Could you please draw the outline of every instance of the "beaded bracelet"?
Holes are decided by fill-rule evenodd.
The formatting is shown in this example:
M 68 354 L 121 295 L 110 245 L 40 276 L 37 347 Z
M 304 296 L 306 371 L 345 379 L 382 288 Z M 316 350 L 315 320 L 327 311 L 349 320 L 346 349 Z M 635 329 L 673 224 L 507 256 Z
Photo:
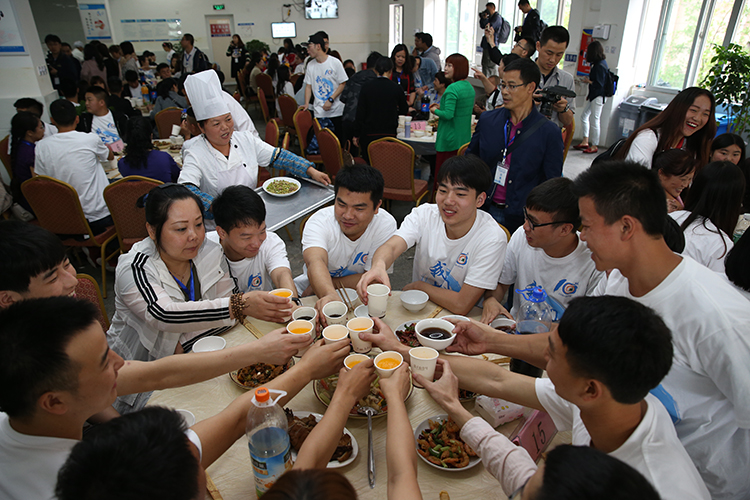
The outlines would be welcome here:
M 236 319 L 241 323 L 243 323 L 246 316 L 244 313 L 245 301 L 244 294 L 240 293 L 235 293 L 230 298 L 230 309 L 235 319 Z

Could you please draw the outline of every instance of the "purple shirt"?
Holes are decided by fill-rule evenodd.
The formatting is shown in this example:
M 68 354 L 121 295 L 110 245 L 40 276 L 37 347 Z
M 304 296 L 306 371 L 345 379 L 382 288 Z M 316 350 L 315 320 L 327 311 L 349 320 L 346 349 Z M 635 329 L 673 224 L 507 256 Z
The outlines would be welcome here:
M 145 166 L 140 164 L 139 168 L 131 167 L 126 156 L 118 161 L 118 167 L 120 172 L 123 177 L 134 175 L 142 176 L 168 183 L 177 181 L 181 171 L 171 155 L 165 152 L 156 150 L 151 150 L 147 157 Z
M 506 200 L 507 178 L 507 173 L 506 176 L 506 185 L 502 186 L 496 185 L 495 191 L 492 200 L 494 203 L 504 204 Z M 519 123 L 514 125 L 511 123 L 510 132 L 507 139 L 509 141 L 518 134 L 523 123 L 521 120 Z M 508 153 L 506 158 L 505 163 L 510 169 L 511 159 L 512 153 Z M 506 148 L 510 145 L 506 144 Z M 506 127 L 507 130 L 507 124 Z

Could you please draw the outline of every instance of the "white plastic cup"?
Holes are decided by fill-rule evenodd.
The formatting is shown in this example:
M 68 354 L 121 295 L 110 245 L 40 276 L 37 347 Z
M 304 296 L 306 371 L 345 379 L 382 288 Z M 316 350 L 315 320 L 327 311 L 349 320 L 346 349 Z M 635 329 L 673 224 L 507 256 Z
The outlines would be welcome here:
M 315 328 L 313 323 L 309 321 L 303 320 L 296 320 L 289 323 L 286 328 L 288 333 L 294 335 L 308 335 L 312 341 Z M 303 356 L 309 348 L 309 345 L 303 348 L 302 348 L 297 351 L 296 356 Z
M 376 370 L 378 374 L 381 378 L 387 378 L 391 376 L 395 370 L 399 368 L 403 363 L 403 356 L 399 353 L 395 351 L 387 351 L 377 355 L 374 362 Z M 382 368 L 378 366 L 378 363 L 386 359 L 395 359 L 398 363 L 397 365 L 391 368 Z
M 284 288 L 278 288 L 280 289 L 275 289 L 267 293 L 276 296 L 289 299 L 289 302 L 294 295 L 292 290 Z M 290 315 L 284 317 L 284 322 L 288 321 L 293 317 Z
M 368 353 L 372 348 L 372 343 L 367 341 L 362 340 L 358 335 L 362 333 L 372 333 L 374 324 L 373 319 L 369 318 L 355 318 L 347 322 L 346 326 L 349 332 L 349 336 L 351 340 L 352 346 L 355 352 L 360 353 Z
M 342 342 L 349 342 L 349 330 L 346 326 L 342 325 L 330 325 L 323 329 L 322 334 L 325 340 L 324 343 L 327 344 L 332 344 Z
M 383 318 L 386 313 L 388 297 L 391 291 L 388 286 L 381 284 L 372 284 L 367 287 L 368 301 L 368 312 L 371 317 Z
M 429 381 L 433 381 L 436 367 L 436 363 L 438 356 L 438 351 L 428 347 L 416 347 L 409 350 L 410 360 L 410 366 L 413 373 L 419 374 Z M 413 385 L 420 388 L 423 387 L 414 380 L 413 379 Z
M 180 125 L 174 124 L 173 123 L 171 130 L 171 134 L 172 136 L 176 136 L 180 134 L 181 130 Z
M 328 325 L 335 324 L 346 325 L 348 308 L 342 301 L 334 301 L 328 303 L 324 306 L 322 311 Z
M 312 307 L 303 306 L 295 309 L 292 315 L 292 319 L 295 320 L 301 319 L 312 322 L 313 324 L 316 322 L 318 313 L 316 309 Z M 310 319 L 306 319 L 309 317 Z
M 355 353 L 356 354 L 351 354 L 345 358 L 344 363 L 346 370 L 350 370 L 360 362 L 370 359 L 369 356 L 363 354 Z

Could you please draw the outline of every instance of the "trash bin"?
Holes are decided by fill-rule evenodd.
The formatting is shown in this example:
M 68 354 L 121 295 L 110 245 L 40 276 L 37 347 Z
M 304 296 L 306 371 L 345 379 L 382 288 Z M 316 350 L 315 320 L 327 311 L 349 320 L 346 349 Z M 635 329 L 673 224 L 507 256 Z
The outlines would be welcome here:
M 619 116 L 618 121 L 618 136 L 623 138 L 627 137 L 637 128 L 640 117 L 640 110 L 642 105 L 648 98 L 643 96 L 631 95 L 619 104 L 618 109 Z
M 657 98 L 651 97 L 642 103 L 640 111 L 640 116 L 638 125 L 639 127 L 656 116 L 664 110 L 669 104 L 658 102 Z
M 717 129 L 716 136 L 723 134 L 728 132 L 729 120 L 729 116 L 724 113 L 716 113 L 715 117 L 717 122 Z

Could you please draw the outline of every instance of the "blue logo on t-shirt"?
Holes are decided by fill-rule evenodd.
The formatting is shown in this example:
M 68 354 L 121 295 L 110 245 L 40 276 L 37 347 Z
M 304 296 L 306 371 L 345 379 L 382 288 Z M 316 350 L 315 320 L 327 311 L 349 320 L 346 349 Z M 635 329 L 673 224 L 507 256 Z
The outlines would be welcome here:
M 660 384 L 649 392 L 656 397 L 664 406 L 667 410 L 672 420 L 675 425 L 681 422 L 681 416 L 677 404 L 669 392 Z
M 570 282 L 565 279 L 561 279 L 554 288 L 553 291 L 562 293 L 563 295 L 570 296 L 574 295 L 578 289 L 578 283 L 574 283 Z
M 353 260 L 352 265 L 358 265 L 358 263 L 362 265 L 366 265 L 369 254 L 369 252 L 360 252 L 355 255 L 355 256 Z
M 263 281 L 262 282 L 262 277 L 260 274 L 254 275 L 250 274 L 248 281 L 248 289 L 255 290 L 260 289 L 262 285 Z
M 446 288 L 457 292 L 461 290 L 461 284 L 451 276 L 451 270 L 446 263 L 439 261 L 429 269 L 432 276 L 443 280 L 443 284 L 437 285 L 441 288 Z
M 332 278 L 338 278 L 346 276 L 355 274 L 354 272 L 350 270 L 343 266 L 341 266 L 341 267 L 333 271 L 329 272 Z

